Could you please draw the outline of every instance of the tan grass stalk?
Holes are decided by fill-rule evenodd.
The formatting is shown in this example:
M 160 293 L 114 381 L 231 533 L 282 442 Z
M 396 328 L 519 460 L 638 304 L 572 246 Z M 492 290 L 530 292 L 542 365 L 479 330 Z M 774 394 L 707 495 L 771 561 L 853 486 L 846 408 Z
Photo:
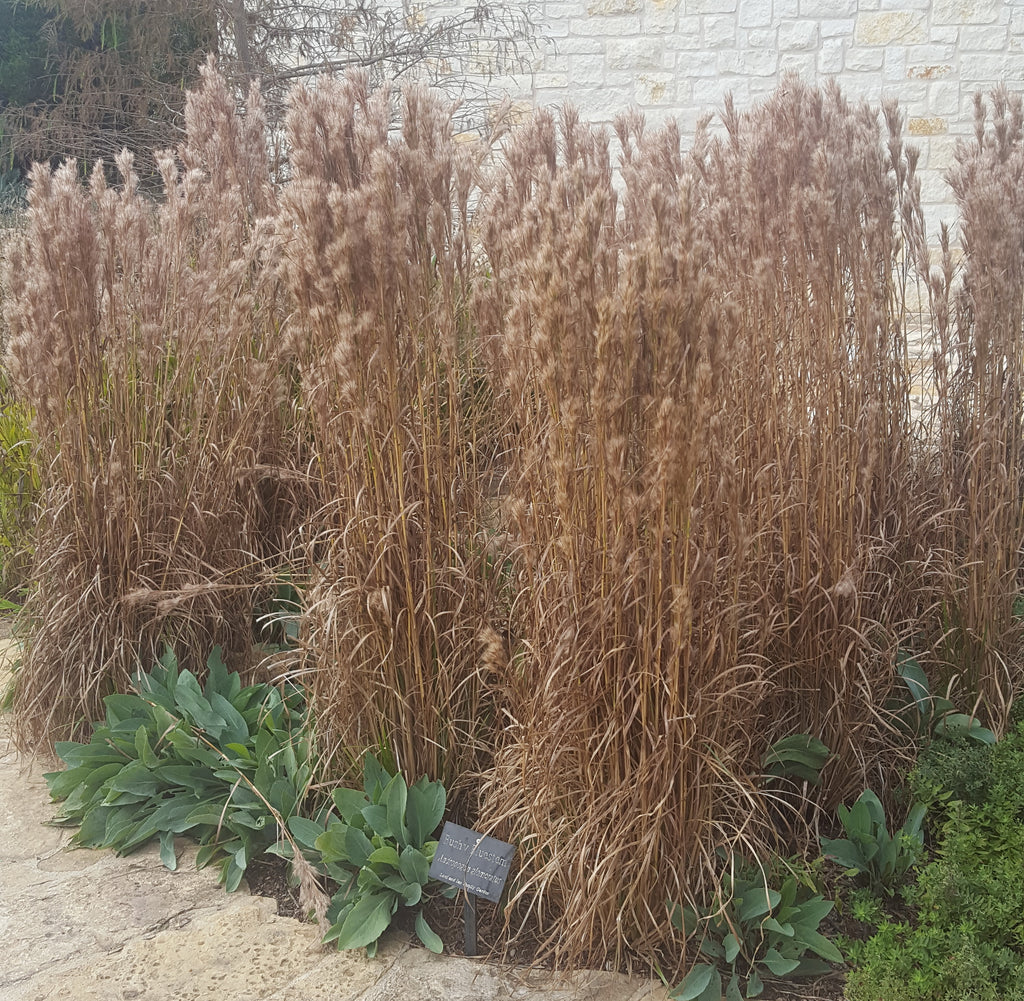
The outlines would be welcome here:
M 306 343 L 302 370 L 303 402 L 327 505 L 317 516 L 310 561 L 314 568 L 305 617 L 309 680 L 325 741 L 338 770 L 369 746 L 392 758 L 411 780 L 423 773 L 445 780 L 451 793 L 465 787 L 479 765 L 480 733 L 493 725 L 478 637 L 494 635 L 490 623 L 500 585 L 481 533 L 482 473 L 489 454 L 486 433 L 487 398 L 464 315 L 471 259 L 466 223 L 481 148 L 454 141 L 450 107 L 425 89 L 409 89 L 403 96 L 400 129 L 391 127 L 389 93 L 370 91 L 365 77 L 352 76 L 295 92 L 288 122 L 293 177 L 281 201 L 281 231 L 288 234 L 283 273 L 297 308 L 293 321 Z
M 254 590 L 267 579 L 263 561 L 281 547 L 272 490 L 255 488 L 246 471 L 258 466 L 290 467 L 294 459 L 286 437 L 290 403 L 269 217 L 276 198 L 269 184 L 258 94 L 253 94 L 246 119 L 239 118 L 222 80 L 208 67 L 202 89 L 190 96 L 180 166 L 169 152 L 160 156 L 165 192 L 158 205 L 143 197 L 128 154 L 119 159 L 122 187 L 108 188 L 98 167 L 87 190 L 78 183 L 75 164 L 34 170 L 27 232 L 8 269 L 9 366 L 19 393 L 33 408 L 44 483 L 34 573 L 39 583 L 27 610 L 35 626 L 19 675 L 15 703 L 19 741 L 32 746 L 80 728 L 101 711 L 100 699 L 153 656 L 160 641 L 174 642 L 185 665 L 202 667 L 211 644 L 224 643 L 234 664 L 243 667 L 249 654 Z M 175 597 L 154 603 L 137 601 L 140 591 Z

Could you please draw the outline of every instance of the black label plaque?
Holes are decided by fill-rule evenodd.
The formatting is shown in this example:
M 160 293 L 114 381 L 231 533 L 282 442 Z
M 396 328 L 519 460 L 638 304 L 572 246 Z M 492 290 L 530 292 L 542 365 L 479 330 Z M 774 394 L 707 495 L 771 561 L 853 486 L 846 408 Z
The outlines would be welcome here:
M 514 853 L 514 846 L 453 823 L 446 821 L 429 872 L 431 877 L 498 904 L 508 875 Z

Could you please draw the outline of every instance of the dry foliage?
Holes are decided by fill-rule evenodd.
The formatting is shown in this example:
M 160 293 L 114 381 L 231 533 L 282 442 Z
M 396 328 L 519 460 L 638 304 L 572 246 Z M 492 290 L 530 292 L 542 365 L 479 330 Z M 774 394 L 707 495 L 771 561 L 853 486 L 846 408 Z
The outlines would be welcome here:
M 212 643 L 222 642 L 238 665 L 249 655 L 254 589 L 265 581 L 263 560 L 286 542 L 274 505 L 276 488 L 260 472 L 292 462 L 289 370 L 280 331 L 283 318 L 272 241 L 275 192 L 269 187 L 258 99 L 242 123 L 221 80 L 208 70 L 205 88 L 190 97 L 186 118 L 189 135 L 178 165 L 169 153 L 160 157 L 165 197 L 155 205 L 141 194 L 128 154 L 117 163 L 124 183 L 118 190 L 106 186 L 101 168 L 94 171 L 88 190 L 79 183 L 73 161 L 53 172 L 35 167 L 25 239 L 8 262 L 9 368 L 18 393 L 33 409 L 43 487 L 36 545 L 35 590 L 26 610 L 35 625 L 17 681 L 17 726 L 22 743 L 35 743 L 79 728 L 102 712 L 101 697 L 122 685 L 162 640 L 172 642 L 186 662 L 203 663 Z
M 555 962 L 687 964 L 667 921 L 665 898 L 703 900 L 716 877 L 723 847 L 756 855 L 809 843 L 818 811 L 887 783 L 905 753 L 884 712 L 900 646 L 919 654 L 943 682 L 957 682 L 1000 727 L 1016 683 L 1019 551 L 1024 197 L 1020 102 L 1000 93 L 952 178 L 964 219 L 963 280 L 949 252 L 929 275 L 913 149 L 903 147 L 898 109 L 873 110 L 793 81 L 746 115 L 726 105 L 723 132 L 648 131 L 636 113 L 619 120 L 622 186 L 615 183 L 608 135 L 564 113 L 539 112 L 501 147 L 455 139 L 450 106 L 424 89 L 406 90 L 400 129 L 390 125 L 391 98 L 358 75 L 295 92 L 288 122 L 291 177 L 279 190 L 269 185 L 257 94 L 241 120 L 212 71 L 190 107 L 180 165 L 163 156 L 166 197 L 154 206 L 140 197 L 127 160 L 122 189 L 80 188 L 71 168 L 35 174 L 28 234 L 9 271 L 10 369 L 36 416 L 47 489 L 37 545 L 36 630 L 18 686 L 19 737 L 33 745 L 94 717 L 100 699 L 165 637 L 200 661 L 214 640 L 246 659 L 257 597 L 286 564 L 303 593 L 300 671 L 315 707 L 325 784 L 344 774 L 368 747 L 449 785 L 458 818 L 518 844 L 520 865 L 506 914 L 508 936 L 528 935 Z M 761 761 L 772 741 L 799 732 L 819 737 L 835 752 L 811 801 L 766 790 Z M 921 420 L 911 412 L 907 336 L 916 274 L 928 289 L 935 319 L 935 408 Z

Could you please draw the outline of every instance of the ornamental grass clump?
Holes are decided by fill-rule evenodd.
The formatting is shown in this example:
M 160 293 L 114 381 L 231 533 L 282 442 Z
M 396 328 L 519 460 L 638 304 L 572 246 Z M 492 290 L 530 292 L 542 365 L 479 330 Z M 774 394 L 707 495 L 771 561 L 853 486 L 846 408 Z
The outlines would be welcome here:
M 978 700 L 978 706 L 998 728 L 1005 724 L 1009 702 L 1020 681 L 1013 667 L 1020 651 L 1022 621 L 1013 611 L 1020 592 L 1021 552 L 1024 545 L 1024 407 L 1021 402 L 1024 379 L 1024 119 L 1021 97 L 1000 89 L 987 102 L 977 95 L 974 141 L 960 143 L 949 179 L 959 209 L 963 262 L 956 264 L 946 229 L 941 234 L 941 256 L 928 281 L 934 327 L 933 376 L 936 388 L 935 425 L 941 471 L 937 504 L 942 514 L 933 544 L 940 561 L 939 612 L 933 652 L 937 679 Z
M 101 717 L 103 696 L 126 687 L 139 662 L 154 660 L 161 640 L 173 641 L 185 666 L 203 670 L 204 650 L 221 643 L 232 666 L 247 667 L 254 593 L 266 580 L 265 560 L 287 544 L 279 532 L 282 482 L 273 471 L 293 467 L 290 373 L 272 236 L 276 194 L 269 182 L 260 101 L 254 92 L 245 119 L 238 116 L 223 81 L 208 67 L 202 88 L 188 98 L 186 140 L 176 159 L 169 151 L 159 156 L 165 194 L 156 204 L 144 196 L 127 152 L 117 161 L 123 184 L 109 188 L 98 166 L 84 188 L 74 161 L 55 169 L 34 167 L 25 237 L 12 253 L 6 270 L 9 374 L 19 399 L 31 409 L 41 485 L 32 577 L 37 582 L 25 611 L 34 625 L 17 679 L 14 698 L 16 736 L 26 746 L 77 734 L 87 722 Z
M 321 724 L 321 745 L 340 775 L 363 748 L 376 746 L 407 775 L 423 773 L 442 780 L 455 796 L 473 785 L 498 720 L 487 695 L 505 666 L 503 644 L 493 625 L 501 586 L 485 530 L 482 502 L 497 443 L 489 423 L 489 392 L 466 306 L 474 264 L 467 218 L 483 144 L 455 142 L 451 106 L 424 89 L 409 89 L 402 98 L 400 128 L 390 127 L 391 98 L 386 89 L 370 93 L 365 76 L 353 76 L 294 93 L 288 120 L 292 178 L 281 196 L 282 276 L 294 303 L 293 328 L 302 332 L 302 418 L 316 458 L 313 468 L 326 503 L 310 530 L 310 579 L 304 618 L 307 679 Z
M 681 961 L 664 913 L 664 899 L 710 900 L 723 845 L 761 857 L 779 846 L 775 819 L 758 787 L 761 761 L 773 740 L 803 732 L 823 740 L 836 756 L 823 772 L 819 806 L 837 802 L 861 785 L 868 769 L 896 767 L 876 708 L 891 683 L 895 646 L 918 597 L 902 587 L 923 511 L 913 502 L 904 329 L 899 287 L 901 196 L 911 169 L 895 131 L 887 147 L 871 110 L 793 83 L 748 116 L 727 109 L 722 139 L 700 131 L 688 152 L 673 127 L 651 134 L 637 115 L 619 121 L 625 191 L 618 204 L 606 136 L 565 111 L 558 122 L 542 111 L 510 142 L 479 215 L 491 280 L 479 289 L 482 334 L 503 388 L 509 433 L 507 516 L 519 589 L 511 613 L 511 669 L 503 675 L 507 725 L 498 737 L 495 769 L 483 780 L 484 822 L 520 846 L 524 867 L 509 919 L 539 929 L 543 949 L 566 964 L 657 955 L 668 967 Z

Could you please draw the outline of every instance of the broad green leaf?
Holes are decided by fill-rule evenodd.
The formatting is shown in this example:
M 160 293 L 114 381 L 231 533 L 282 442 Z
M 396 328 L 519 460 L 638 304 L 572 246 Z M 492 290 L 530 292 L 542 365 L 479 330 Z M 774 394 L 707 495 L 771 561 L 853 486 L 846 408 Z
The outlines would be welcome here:
M 937 724 L 934 731 L 937 736 L 953 736 L 960 735 L 969 737 L 981 743 L 990 745 L 996 743 L 996 736 L 992 731 L 982 726 L 977 719 L 961 713 L 947 713 Z
M 808 930 L 801 936 L 805 945 L 827 961 L 834 963 L 840 963 L 844 962 L 843 956 L 835 944 L 817 931 Z
M 826 963 L 819 959 L 809 958 L 805 958 L 800 960 L 796 968 L 791 971 L 787 976 L 794 977 L 799 977 L 818 976 L 832 972 L 832 968 Z
M 758 996 L 763 992 L 764 986 L 756 969 L 752 967 L 749 972 L 747 981 L 746 998 L 753 998 Z
M 350 824 L 356 816 L 361 816 L 361 810 L 370 805 L 367 796 L 362 792 L 358 790 L 343 788 L 333 790 L 332 799 L 336 808 L 343 819 Z
M 422 846 L 441 823 L 446 805 L 446 793 L 443 785 L 439 782 L 427 783 L 422 779 L 408 789 L 408 799 L 406 809 L 409 843 L 418 847 Z
M 222 876 L 226 892 L 234 892 L 239 886 L 244 875 L 244 866 L 239 866 L 234 854 L 223 862 Z
M 384 801 L 387 811 L 387 822 L 391 832 L 400 847 L 404 847 L 408 844 L 409 838 L 405 818 L 407 799 L 407 785 L 404 778 L 400 773 L 393 777 L 384 793 Z
M 724 957 L 727 964 L 733 964 L 740 951 L 740 944 L 733 933 L 729 933 L 724 939 L 722 943 L 724 950 Z
M 249 726 L 242 716 L 224 696 L 215 691 L 209 697 L 209 703 L 212 709 L 224 722 L 224 727 L 219 738 L 222 744 L 227 743 L 244 743 L 249 737 Z
M 374 849 L 370 841 L 363 832 L 356 827 L 350 825 L 347 829 L 345 836 L 345 847 L 348 858 L 355 866 L 360 867 L 365 866 Z
M 421 910 L 417 915 L 415 925 L 415 931 L 420 940 L 427 949 L 433 953 L 440 954 L 443 950 L 443 943 L 439 936 L 431 929 Z
M 775 949 L 769 948 L 766 952 L 762 962 L 764 966 L 768 968 L 771 973 L 776 976 L 783 977 L 789 974 L 799 966 L 799 960 L 795 959 L 786 959 Z
M 705 964 L 699 964 L 692 969 L 682 982 L 669 996 L 672 1001 L 721 1001 L 722 993 L 721 977 L 713 966 Z
M 377 940 L 390 925 L 394 909 L 394 897 L 389 893 L 370 893 L 358 901 L 346 917 L 336 941 L 339 950 L 364 947 Z
M 172 831 L 161 831 L 160 838 L 160 857 L 162 862 L 169 871 L 176 871 L 177 867 L 177 858 L 174 846 L 174 835 Z
M 392 777 L 372 753 L 367 753 L 364 762 L 364 790 L 371 803 L 377 803 L 381 802 L 383 791 L 391 781 Z
M 798 904 L 798 916 L 793 923 L 806 924 L 817 927 L 820 923 L 834 908 L 834 902 L 817 896 Z
M 400 862 L 399 854 L 393 845 L 387 844 L 373 850 L 367 860 L 370 864 L 377 863 L 391 866 L 397 870 Z
M 781 923 L 773 917 L 768 917 L 762 923 L 762 927 L 767 930 L 791 939 L 794 935 L 794 929 L 792 925 L 788 923 Z
M 779 892 L 761 885 L 744 893 L 740 910 L 740 916 L 742 921 L 750 921 L 767 913 L 779 904 L 780 896 Z
M 860 872 L 866 871 L 867 865 L 864 855 L 852 842 L 846 839 L 826 839 L 822 838 L 821 843 L 825 858 L 836 863 L 845 869 L 851 869 Z
M 385 804 L 372 804 L 362 809 L 361 814 L 367 824 L 374 833 L 386 838 L 394 837 L 388 822 L 388 814 Z
M 119 773 L 111 778 L 108 787 L 112 792 L 124 792 L 147 797 L 156 793 L 159 788 L 159 783 L 150 770 L 140 762 L 132 762 L 121 769 Z
M 349 829 L 348 825 L 340 823 L 334 823 L 316 837 L 314 844 L 315 849 L 320 853 L 325 862 L 350 862 L 347 847 L 346 836 Z
M 743 1001 L 740 990 L 738 974 L 733 973 L 727 985 L 725 996 L 726 1001 Z
M 287 827 L 299 844 L 306 848 L 313 848 L 318 837 L 325 832 L 324 826 L 310 819 L 299 816 L 293 816 L 287 819 Z
M 426 884 L 429 878 L 429 862 L 419 850 L 412 846 L 407 846 L 401 853 L 398 867 L 400 872 L 406 879 L 422 884 Z

